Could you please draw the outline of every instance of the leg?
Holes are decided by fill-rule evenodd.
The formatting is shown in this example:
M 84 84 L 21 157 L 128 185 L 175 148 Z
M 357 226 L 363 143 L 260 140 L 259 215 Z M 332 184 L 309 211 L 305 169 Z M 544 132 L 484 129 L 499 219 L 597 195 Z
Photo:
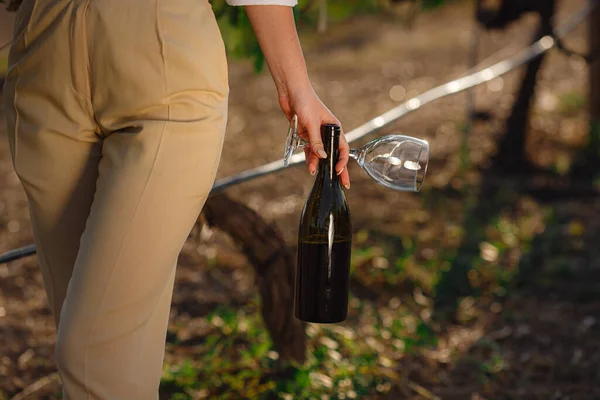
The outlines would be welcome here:
M 164 352 L 165 338 L 176 264 L 178 255 L 198 216 L 212 186 L 219 161 L 225 126 L 228 93 L 224 53 L 216 22 L 208 4 L 202 0 L 171 2 L 167 0 L 137 1 L 106 0 L 91 3 L 88 18 L 94 111 L 105 136 L 95 195 L 62 311 L 57 344 L 57 359 L 67 399 L 138 400 L 157 399 Z
M 161 371 L 173 275 L 178 255 L 199 214 L 212 185 L 220 151 L 220 133 L 222 124 L 211 121 L 198 121 L 195 126 L 208 137 L 196 134 L 189 137 L 177 134 L 177 123 L 148 121 L 139 133 L 114 133 L 105 139 L 96 192 L 61 315 L 57 347 L 57 361 L 64 377 L 65 387 L 69 398 L 78 399 L 90 394 L 96 399 L 150 399 L 156 396 Z M 186 152 L 195 152 L 195 157 L 186 156 Z
M 35 1 L 26 1 L 18 12 L 14 43 L 9 56 L 9 71 L 4 88 L 9 141 L 13 165 L 27 196 L 37 254 L 50 307 L 57 325 L 78 249 L 95 190 L 98 163 L 101 155 L 101 139 L 95 134 L 96 125 L 90 111 L 92 106 L 83 100 L 73 79 L 85 70 L 80 53 L 69 42 L 69 20 L 62 17 L 72 11 L 68 1 L 49 1 L 44 11 L 52 17 L 41 19 L 40 9 L 34 10 Z

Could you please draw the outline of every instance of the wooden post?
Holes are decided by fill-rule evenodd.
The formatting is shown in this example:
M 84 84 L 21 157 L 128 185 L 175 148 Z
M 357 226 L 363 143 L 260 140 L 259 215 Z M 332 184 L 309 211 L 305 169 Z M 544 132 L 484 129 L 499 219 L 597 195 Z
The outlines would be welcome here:
M 597 57 L 600 50 L 600 5 L 598 0 L 588 0 L 596 6 L 590 15 L 588 23 L 589 41 L 589 53 L 592 57 L 592 61 L 589 65 L 589 116 L 590 120 L 589 129 L 589 139 L 587 149 L 588 156 L 587 159 L 587 164 L 594 165 L 600 160 L 600 58 Z M 596 170 L 592 166 L 591 170 Z
M 589 82 L 590 86 L 589 95 L 589 107 L 591 126 L 600 124 L 600 58 L 596 57 L 598 52 L 600 51 L 600 5 L 596 5 L 589 18 L 589 47 L 590 53 L 594 57 L 594 61 L 590 64 L 589 71 Z
M 318 26 L 317 28 L 319 33 L 323 33 L 326 32 L 327 28 L 328 17 L 327 6 L 327 0 L 321 0 L 319 6 L 319 13 Z

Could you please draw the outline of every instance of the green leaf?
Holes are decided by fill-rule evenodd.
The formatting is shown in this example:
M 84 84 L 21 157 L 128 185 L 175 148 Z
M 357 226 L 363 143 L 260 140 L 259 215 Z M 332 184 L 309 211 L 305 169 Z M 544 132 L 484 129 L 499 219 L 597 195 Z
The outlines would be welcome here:
M 259 48 L 254 57 L 254 69 L 255 73 L 261 73 L 264 68 L 265 62 L 265 58 L 263 53 Z
M 253 343 L 250 348 L 250 353 L 257 358 L 259 358 L 263 357 L 270 348 L 270 343 L 265 341 L 266 342 Z
M 427 10 L 429 10 L 438 7 L 442 5 L 447 1 L 445 0 L 423 0 L 422 3 L 422 9 Z

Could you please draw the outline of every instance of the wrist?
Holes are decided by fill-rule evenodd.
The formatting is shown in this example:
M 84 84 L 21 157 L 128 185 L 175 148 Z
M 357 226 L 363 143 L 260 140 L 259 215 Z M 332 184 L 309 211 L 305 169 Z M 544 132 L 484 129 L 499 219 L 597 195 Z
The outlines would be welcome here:
M 273 74 L 273 79 L 278 93 L 280 97 L 285 96 L 291 96 L 295 93 L 304 91 L 313 90 L 305 68 L 301 68 L 287 67 L 280 70 Z
M 301 77 L 296 76 L 296 77 L 284 79 L 275 79 L 275 83 L 279 97 L 290 97 L 288 98 L 297 97 L 301 93 L 313 92 L 313 88 L 307 76 Z

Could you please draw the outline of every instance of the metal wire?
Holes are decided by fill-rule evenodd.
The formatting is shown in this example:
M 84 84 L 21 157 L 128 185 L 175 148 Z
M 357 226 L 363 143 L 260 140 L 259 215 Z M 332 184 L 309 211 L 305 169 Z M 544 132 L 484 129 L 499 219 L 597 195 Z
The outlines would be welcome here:
M 540 55 L 556 46 L 556 40 L 551 36 L 544 36 L 522 51 L 514 56 L 471 74 L 449 82 L 434 88 L 399 105 L 347 133 L 346 138 L 349 143 L 353 142 L 379 130 L 411 112 L 419 109 L 425 105 L 447 96 L 462 92 L 476 86 L 489 81 L 533 60 Z M 280 159 L 262 166 L 241 172 L 231 176 L 217 180 L 214 185 L 210 195 L 219 193 L 235 185 L 249 181 L 285 169 L 284 160 Z M 567 21 L 555 30 L 556 38 L 561 39 L 583 21 L 598 4 L 600 0 L 589 0 L 584 7 L 569 17 Z M 35 245 L 29 245 L 0 255 L 0 264 L 15 260 L 35 253 Z M 289 166 L 301 164 L 305 159 L 304 152 L 293 155 Z
M 32 244 L 27 246 L 9 251 L 1 255 L 0 256 L 0 264 L 5 263 L 25 257 L 36 253 L 35 244 Z
M 411 112 L 419 109 L 427 104 L 450 95 L 455 94 L 489 81 L 531 61 L 543 53 L 555 46 L 556 42 L 552 36 L 544 36 L 522 51 L 514 56 L 464 77 L 446 83 L 432 89 L 401 104 L 381 115 L 376 117 L 346 134 L 346 139 L 350 143 L 377 131 Z M 284 160 L 280 159 L 265 165 L 241 172 L 237 174 L 217 180 L 214 185 L 211 194 L 218 193 L 232 186 L 273 173 L 284 170 Z M 556 31 L 556 37 L 562 38 L 584 20 L 598 3 L 599 0 L 590 0 L 581 10 L 575 13 L 562 25 Z M 305 161 L 305 153 L 298 153 L 293 156 L 289 165 L 298 165 Z

